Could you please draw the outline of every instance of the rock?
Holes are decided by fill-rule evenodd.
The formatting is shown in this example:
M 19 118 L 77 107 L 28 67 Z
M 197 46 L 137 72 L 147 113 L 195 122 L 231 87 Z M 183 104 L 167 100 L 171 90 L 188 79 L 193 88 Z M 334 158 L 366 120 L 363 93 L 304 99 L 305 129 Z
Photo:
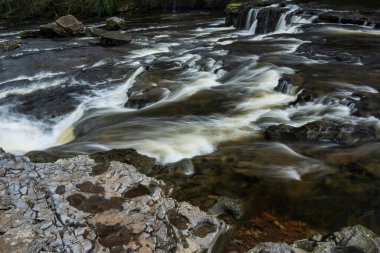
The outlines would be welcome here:
M 316 143 L 325 142 L 331 142 L 341 144 L 351 144 L 360 141 L 374 140 L 377 138 L 375 130 L 369 127 L 337 123 L 329 121 L 316 121 L 314 122 L 308 123 L 300 127 L 294 127 L 282 124 L 268 127 L 265 132 L 266 137 L 268 140 L 287 141 L 300 141 Z
M 66 15 L 56 20 L 55 22 L 61 27 L 71 36 L 79 36 L 84 35 L 85 31 L 83 23 L 77 20 L 74 16 L 70 15 Z
M 346 227 L 339 231 L 327 236 L 318 235 L 311 238 L 294 242 L 291 246 L 285 243 L 262 243 L 246 253 L 376 253 L 380 252 L 380 237 L 379 237 L 371 231 L 360 225 L 357 225 L 352 227 Z
M 21 43 L 20 41 L 8 41 L 0 43 L 0 50 L 5 52 L 8 51 L 12 51 L 20 47 Z
M 106 20 L 106 26 L 107 30 L 113 31 L 123 29 L 126 27 L 126 21 L 124 19 L 116 17 L 111 17 Z
M 128 99 L 128 101 L 125 105 L 125 107 L 140 109 L 159 101 L 164 98 L 168 90 L 163 88 L 156 87 L 152 87 L 145 90 L 141 93 L 135 92 L 130 95 Z
M 105 164 L 97 163 L 88 156 L 79 156 L 68 159 L 61 159 L 54 163 L 33 163 L 25 156 L 13 156 L 0 152 L 0 169 L 6 171 L 0 179 L 0 252 L 71 252 L 76 253 L 99 252 L 211 252 L 217 246 L 217 240 L 230 229 L 224 222 L 199 210 L 199 208 L 166 197 L 163 189 L 164 183 L 139 173 L 133 165 L 112 161 L 106 162 L 105 154 L 96 157 Z M 93 170 L 98 166 L 103 166 L 104 170 Z
M 51 22 L 53 23 L 50 23 L 43 25 L 40 26 L 40 34 L 46 37 L 50 37 L 54 38 L 59 37 L 70 37 L 70 34 L 61 27 L 55 22 Z
M 132 40 L 132 36 L 124 32 L 116 31 L 109 31 L 100 35 L 101 38 L 100 43 L 101 45 L 106 47 L 113 46 L 118 46 L 130 43 Z
M 371 25 L 377 26 L 376 27 L 380 25 L 380 20 L 377 14 L 371 15 L 364 15 L 360 13 L 357 11 L 350 11 L 342 12 L 330 11 L 328 12 L 323 12 L 318 15 L 318 20 L 317 18 L 316 22 L 325 22 L 332 23 L 349 24 L 362 25 L 366 24 Z
M 257 16 L 258 23 L 257 21 L 257 23 L 256 34 L 263 34 L 276 31 L 275 30 L 279 20 L 282 14 L 289 10 L 290 9 L 278 7 L 272 7 L 268 8 L 265 8 L 260 10 Z
M 296 248 L 302 249 L 308 252 L 319 253 L 331 252 L 332 253 L 378 253 L 380 250 L 380 238 L 375 234 L 371 231 L 360 225 L 355 225 L 357 226 L 343 228 L 343 229 L 328 236 L 315 237 L 305 240 L 295 242 L 292 246 Z
M 41 36 L 41 34 L 40 30 L 26 30 L 28 31 L 23 31 L 20 33 L 20 37 L 23 39 L 32 38 L 36 38 L 40 36 Z
M 66 38 L 70 37 L 81 36 L 85 35 L 85 31 L 83 23 L 77 20 L 74 16 L 70 15 L 66 15 L 58 19 L 54 22 L 43 25 L 40 26 L 40 32 L 43 36 L 52 37 L 66 37 Z
M 270 242 L 266 243 L 262 243 L 256 246 L 256 247 L 246 253 L 291 253 L 295 252 L 293 250 L 288 244 L 284 243 L 273 243 Z
M 100 37 L 102 35 L 107 32 L 107 30 L 99 28 L 90 28 L 89 31 L 92 36 L 96 37 Z
M 278 84 L 274 89 L 275 91 L 280 92 L 284 94 L 294 94 L 297 88 L 298 87 L 293 87 L 293 85 L 288 81 L 283 78 L 280 78 L 278 82 Z

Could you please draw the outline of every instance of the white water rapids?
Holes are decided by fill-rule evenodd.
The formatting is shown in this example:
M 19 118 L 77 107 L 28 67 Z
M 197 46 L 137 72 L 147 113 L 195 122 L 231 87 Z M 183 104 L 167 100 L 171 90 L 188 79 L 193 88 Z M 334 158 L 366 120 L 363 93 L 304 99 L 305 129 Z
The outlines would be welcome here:
M 11 75 L 0 77 L 0 99 L 25 96 L 47 89 L 85 85 L 92 87 L 88 93 L 75 95 L 78 102 L 76 109 L 47 121 L 13 110 L 9 103 L 0 103 L 0 146 L 9 152 L 21 154 L 34 150 L 42 150 L 70 142 L 64 149 L 85 152 L 90 147 L 99 150 L 119 148 L 134 148 L 139 152 L 155 158 L 162 163 L 169 163 L 214 152 L 221 143 L 260 135 L 264 126 L 283 123 L 298 126 L 328 117 L 358 122 L 366 121 L 378 125 L 376 118 L 360 118 L 352 116 L 349 108 L 341 104 L 331 105 L 324 105 L 320 103 L 309 103 L 297 106 L 286 106 L 296 99 L 297 93 L 284 94 L 274 90 L 282 76 L 296 74 L 296 69 L 264 60 L 271 57 L 285 58 L 292 55 L 297 47 L 306 41 L 287 37 L 270 37 L 274 35 L 302 33 L 302 25 L 311 23 L 314 17 L 288 16 L 296 10 L 297 6 L 292 6 L 289 11 L 281 15 L 274 33 L 255 35 L 259 10 L 253 9 L 249 11 L 245 32 L 237 32 L 230 27 L 220 27 L 222 20 L 207 20 L 198 24 L 181 23 L 168 25 L 134 28 L 129 32 L 134 33 L 135 41 L 125 50 L 121 48 L 97 58 L 84 60 L 75 57 L 71 60 L 72 47 L 67 49 L 67 66 L 60 65 L 49 68 L 48 64 L 43 66 L 44 70 L 37 68 L 29 74 L 15 72 Z M 227 95 L 223 98 L 232 97 L 230 101 L 223 101 L 230 109 L 224 113 L 217 112 L 203 115 L 199 112 L 193 114 L 170 116 L 150 115 L 151 111 L 183 109 L 187 101 L 192 101 L 203 92 L 217 97 L 219 92 Z M 160 100 L 141 109 L 123 107 L 128 101 L 127 91 L 143 80 L 152 87 L 162 86 L 166 93 Z M 272 52 L 242 55 L 231 53 L 228 48 L 223 48 L 238 42 L 255 43 L 260 46 L 267 44 L 274 47 Z M 115 115 L 119 118 L 114 124 L 104 124 L 92 130 L 81 138 L 74 140 L 74 129 L 88 120 Z M 30 50 L 38 46 L 36 42 L 28 42 L 25 49 L 21 48 L 21 53 L 28 63 L 33 62 L 31 58 L 44 54 L 54 58 L 60 51 L 45 52 Z M 173 64 L 163 70 L 161 75 L 150 73 L 146 66 L 156 62 Z M 107 77 L 99 76 L 95 87 L 90 75 L 82 80 L 80 75 L 87 71 L 97 71 L 102 68 Z M 323 64 L 316 61 L 300 57 L 296 59 L 303 64 Z M 110 72 L 115 73 L 115 77 L 107 76 Z M 123 73 L 116 73 L 119 69 L 124 68 Z M 231 66 L 239 66 L 235 68 L 226 66 L 226 62 Z M 351 85 L 350 90 L 356 90 L 355 86 Z M 239 99 L 232 98 L 234 93 Z M 60 41 L 56 48 L 62 46 Z M 83 39 L 77 43 L 85 43 Z M 119 120 L 121 114 L 124 120 Z

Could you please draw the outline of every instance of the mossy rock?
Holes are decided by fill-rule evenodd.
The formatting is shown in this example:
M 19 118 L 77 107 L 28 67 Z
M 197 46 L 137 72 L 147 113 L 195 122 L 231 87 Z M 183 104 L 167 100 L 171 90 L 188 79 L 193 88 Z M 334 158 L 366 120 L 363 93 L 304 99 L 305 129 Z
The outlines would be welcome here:
M 21 42 L 19 41 L 8 41 L 6 42 L 0 43 L 0 50 L 5 52 L 6 51 L 12 51 L 18 48 L 19 46 L 20 48 Z
M 227 14 L 228 13 L 238 13 L 239 10 L 242 5 L 242 3 L 231 3 L 227 5 L 225 10 Z

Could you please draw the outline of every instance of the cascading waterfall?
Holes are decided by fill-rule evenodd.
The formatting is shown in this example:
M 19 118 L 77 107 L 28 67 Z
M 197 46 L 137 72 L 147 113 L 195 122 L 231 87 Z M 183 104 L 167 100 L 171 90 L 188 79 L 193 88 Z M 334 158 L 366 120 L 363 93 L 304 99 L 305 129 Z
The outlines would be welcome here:
M 254 10 L 253 8 L 249 10 L 247 17 L 245 28 L 245 30 L 249 30 L 251 26 L 252 22 L 253 12 L 254 14 L 255 8 Z
M 253 22 L 250 27 L 248 31 L 249 34 L 254 35 L 256 34 L 256 30 L 258 21 L 257 18 L 259 11 L 259 9 L 254 9 L 253 14 L 251 21 L 251 23 L 253 19 Z
M 276 26 L 276 31 L 282 31 L 286 29 L 286 23 L 287 25 L 286 18 L 289 13 L 290 12 L 286 12 L 284 13 L 280 16 L 280 17 Z

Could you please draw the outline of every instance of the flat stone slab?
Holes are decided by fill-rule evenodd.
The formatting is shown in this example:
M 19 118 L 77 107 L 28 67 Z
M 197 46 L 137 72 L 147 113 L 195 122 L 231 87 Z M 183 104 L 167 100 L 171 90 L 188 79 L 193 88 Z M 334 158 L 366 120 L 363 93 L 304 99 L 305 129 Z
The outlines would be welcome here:
M 53 252 L 171 252 L 211 252 L 220 237 L 228 231 L 229 227 L 222 221 L 185 202 L 179 202 L 164 195 L 164 183 L 139 173 L 132 165 L 116 162 L 111 162 L 96 164 L 89 156 L 79 156 L 69 159 L 63 159 L 53 163 L 32 163 L 26 156 L 15 156 L 0 151 L 0 252 L 38 252 L 42 251 Z
M 117 46 L 127 44 L 131 42 L 132 40 L 132 36 L 127 33 L 119 31 L 108 31 L 108 32 L 101 34 L 101 42 L 100 42 L 102 46 Z

